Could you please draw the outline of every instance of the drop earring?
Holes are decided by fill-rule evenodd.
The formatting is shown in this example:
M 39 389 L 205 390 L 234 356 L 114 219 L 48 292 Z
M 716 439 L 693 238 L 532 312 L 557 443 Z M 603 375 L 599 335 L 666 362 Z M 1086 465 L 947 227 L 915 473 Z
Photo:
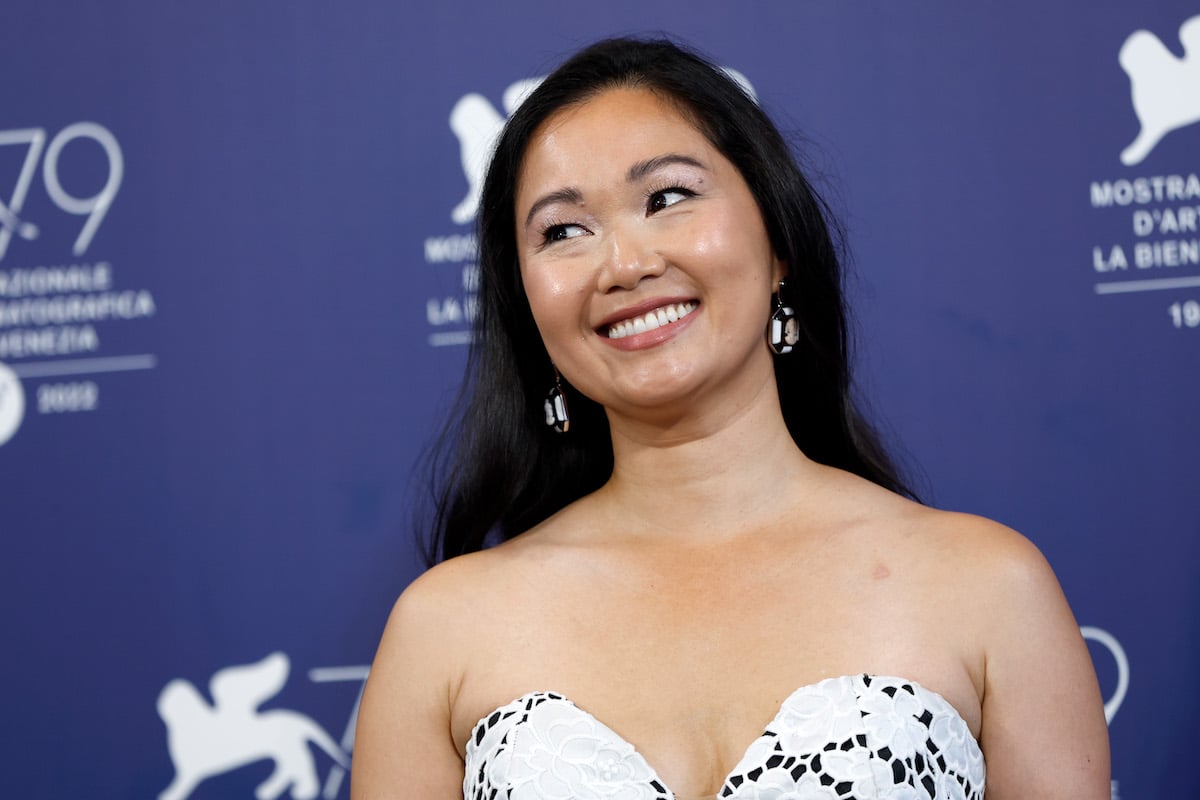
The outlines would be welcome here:
M 569 429 L 570 422 L 565 393 L 562 388 L 559 374 L 556 368 L 554 382 L 544 402 L 545 422 L 547 426 L 552 428 L 559 433 L 566 433 Z
M 785 281 L 781 278 L 778 289 L 773 296 L 775 308 L 768 324 L 767 333 L 768 345 L 776 355 L 783 355 L 791 352 L 794 345 L 799 341 L 799 329 L 797 315 L 791 307 L 785 305 L 782 297 Z

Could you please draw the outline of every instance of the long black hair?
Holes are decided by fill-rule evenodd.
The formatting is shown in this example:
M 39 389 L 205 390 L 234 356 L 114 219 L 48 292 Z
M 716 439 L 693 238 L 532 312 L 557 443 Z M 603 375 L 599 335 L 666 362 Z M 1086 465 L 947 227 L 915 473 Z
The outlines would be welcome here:
M 792 353 L 774 360 L 782 409 L 790 435 L 809 459 L 855 473 L 891 490 L 911 496 L 876 435 L 852 402 L 849 343 L 839 255 L 827 208 L 800 171 L 783 137 L 758 104 L 731 78 L 698 55 L 668 40 L 619 39 L 603 40 L 579 52 L 548 76 L 516 109 L 500 136 L 483 188 L 479 216 L 479 290 L 473 340 L 457 418 L 451 420 L 434 453 L 435 518 L 428 556 L 430 562 L 481 549 L 491 542 L 511 538 L 602 485 L 612 473 L 613 455 L 607 419 L 601 406 L 567 387 L 572 429 L 563 436 L 546 426 L 542 403 L 556 376 L 527 303 L 520 273 L 515 234 L 515 191 L 524 155 L 535 131 L 551 114 L 613 88 L 645 88 L 674 104 L 738 170 L 756 199 L 775 255 L 789 266 L 783 301 L 796 310 L 802 337 Z

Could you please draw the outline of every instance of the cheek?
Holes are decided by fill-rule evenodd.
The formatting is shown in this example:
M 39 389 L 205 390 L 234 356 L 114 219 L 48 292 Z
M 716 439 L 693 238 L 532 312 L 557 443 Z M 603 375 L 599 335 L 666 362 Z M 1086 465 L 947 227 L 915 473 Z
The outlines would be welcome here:
M 682 250 L 677 251 L 680 256 L 690 259 L 687 263 L 695 264 L 705 270 L 705 279 L 714 285 L 745 291 L 760 285 L 764 287 L 770 284 L 774 266 L 772 251 L 757 219 L 743 214 L 732 213 L 696 226 L 681 238 Z
M 760 260 L 764 252 L 764 238 L 758 235 L 762 228 L 761 222 L 753 215 L 748 214 L 736 207 L 727 207 L 719 212 L 698 216 L 686 232 L 681 243 L 695 256 L 734 262 L 749 266 Z
M 531 311 L 548 347 L 552 346 L 554 337 L 565 330 L 578 328 L 581 312 L 581 300 L 586 288 L 583 282 L 571 270 L 547 268 L 541 265 L 534 264 L 522 269 L 522 278 Z
M 561 271 L 543 270 L 531 270 L 524 275 L 526 289 L 531 297 L 536 296 L 551 301 L 556 301 L 573 293 L 568 276 Z

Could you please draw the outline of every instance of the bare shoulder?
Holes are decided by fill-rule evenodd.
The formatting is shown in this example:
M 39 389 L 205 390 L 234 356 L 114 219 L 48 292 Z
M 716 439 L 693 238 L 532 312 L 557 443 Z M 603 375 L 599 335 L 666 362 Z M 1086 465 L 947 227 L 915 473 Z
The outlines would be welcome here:
M 925 584 L 938 586 L 937 604 L 954 608 L 960 624 L 969 630 L 988 666 L 997 655 L 1002 658 L 1008 643 L 1005 638 L 1012 629 L 1047 626 L 1058 633 L 1078 634 L 1071 613 L 1053 569 L 1038 547 L 1025 535 L 1001 523 L 981 516 L 929 507 L 889 494 L 873 512 L 870 527 L 886 550 L 908 554 Z
M 481 553 L 447 561 L 427 571 L 405 589 L 393 606 L 375 657 L 360 706 L 352 774 L 352 797 L 375 800 L 416 796 L 435 798 L 461 797 L 463 763 L 452 736 L 451 717 L 455 696 L 461 682 L 474 632 L 482 625 L 480 609 L 488 606 L 479 599 L 488 595 L 495 556 Z
M 936 564 L 947 580 L 957 580 L 982 592 L 1004 593 L 1015 586 L 1040 586 L 1044 590 L 1057 589 L 1057 580 L 1038 548 L 1024 535 L 1003 524 L 981 516 L 937 509 L 898 495 L 863 478 L 840 470 L 826 468 L 825 496 L 831 524 L 865 537 L 871 545 L 892 553 L 910 553 L 918 560 Z
M 1092 663 L 1074 616 L 1051 567 L 1037 546 L 1021 533 L 984 517 L 929 508 L 877 489 L 862 489 L 858 499 L 866 510 L 869 529 L 882 551 L 905 554 L 923 586 L 936 585 L 925 607 L 938 610 L 945 624 L 982 666 L 980 743 L 987 762 L 987 793 L 989 800 L 1016 798 L 1107 798 L 1110 790 L 1108 737 L 1101 699 Z
M 1003 524 L 978 515 L 941 510 L 907 499 L 855 476 L 843 475 L 836 489 L 842 497 L 840 504 L 855 518 L 852 527 L 866 532 L 876 544 L 887 550 L 911 553 L 916 559 L 933 564 L 948 580 L 985 592 L 995 591 L 1001 594 L 1014 584 L 1058 587 L 1053 573 L 1038 548 L 1022 534 Z
M 1050 566 L 1037 546 L 1021 533 L 997 521 L 967 513 L 945 511 L 909 503 L 913 508 L 909 523 L 923 532 L 923 544 L 939 555 L 953 558 L 955 567 L 962 571 L 963 577 L 983 591 L 1003 594 L 1019 586 L 1026 588 L 1039 587 L 1043 590 L 1057 590 L 1058 585 Z
M 1052 568 L 1038 548 L 1027 537 L 997 522 L 973 515 L 924 509 L 910 511 L 909 522 L 924 533 L 911 537 L 934 558 L 953 595 L 955 623 L 960 625 L 982 653 L 984 673 L 980 738 L 988 766 L 988 797 L 998 799 L 1022 797 L 1105 799 L 1109 792 L 1109 751 L 1102 702 L 1091 660 L 1075 619 Z
M 471 598 L 495 588 L 494 584 L 502 579 L 504 571 L 500 563 L 506 559 L 507 549 L 503 546 L 456 557 L 432 566 L 410 584 L 399 596 L 392 613 L 401 615 L 401 619 L 423 619 L 430 615 L 437 617 L 455 614 L 471 604 Z
M 438 665 L 451 684 L 460 669 L 466 652 L 480 635 L 494 627 L 493 621 L 488 618 L 489 610 L 496 606 L 487 599 L 503 595 L 511 579 L 515 548 L 502 546 L 457 557 L 431 567 L 408 586 L 394 604 L 380 646 L 381 654 L 391 648 L 420 651 L 424 662 Z

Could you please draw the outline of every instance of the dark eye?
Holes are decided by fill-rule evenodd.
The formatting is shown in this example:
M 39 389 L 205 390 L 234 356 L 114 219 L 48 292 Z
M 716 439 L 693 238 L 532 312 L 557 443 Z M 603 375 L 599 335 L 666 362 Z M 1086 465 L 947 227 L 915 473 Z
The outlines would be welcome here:
M 561 241 L 584 235 L 586 231 L 582 226 L 573 224 L 555 224 L 546 228 L 543 234 L 544 241 L 548 243 L 551 242 Z
M 656 191 L 650 194 L 647 206 L 648 213 L 654 213 L 665 209 L 677 203 L 686 198 L 694 195 L 694 193 L 686 189 L 679 187 L 672 188 Z

